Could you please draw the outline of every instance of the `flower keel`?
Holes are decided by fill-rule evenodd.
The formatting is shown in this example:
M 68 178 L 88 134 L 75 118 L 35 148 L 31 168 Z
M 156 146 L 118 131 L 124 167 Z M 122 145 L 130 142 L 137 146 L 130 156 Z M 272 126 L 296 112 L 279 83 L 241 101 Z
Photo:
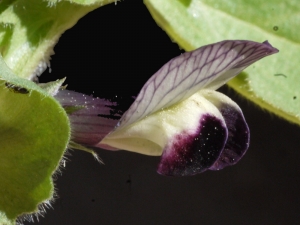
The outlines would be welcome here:
M 179 134 L 172 137 L 164 149 L 158 169 L 159 174 L 171 176 L 179 176 L 194 175 L 203 172 L 208 169 L 211 170 L 218 170 L 230 165 L 233 165 L 239 161 L 246 152 L 249 146 L 250 132 L 241 110 L 230 98 L 218 92 L 211 90 L 203 89 L 186 101 L 195 101 L 196 95 L 204 97 L 207 101 L 200 100 L 202 104 L 212 105 L 203 109 L 208 112 L 202 114 L 198 123 L 194 123 L 198 128 L 194 130 L 182 130 Z M 215 113 L 215 116 L 210 114 L 212 107 L 215 106 L 220 114 Z M 197 107 L 202 107 L 199 103 Z
M 183 132 L 173 137 L 170 145 L 167 145 L 162 155 L 157 171 L 159 174 L 171 176 L 180 176 L 193 175 L 206 171 L 218 159 L 224 147 L 225 142 L 227 138 L 227 130 L 222 120 L 209 114 L 204 114 L 200 119 L 197 131 L 195 133 L 191 134 L 187 132 Z
M 226 144 L 222 153 L 216 162 L 208 169 L 213 170 L 219 170 L 224 168 L 224 167 L 236 164 L 243 156 L 246 152 L 249 146 L 250 140 L 250 131 L 242 112 L 238 105 L 226 96 L 218 92 L 209 90 L 202 90 L 201 92 L 206 99 L 207 99 L 219 109 L 225 121 L 228 131 L 228 138 Z

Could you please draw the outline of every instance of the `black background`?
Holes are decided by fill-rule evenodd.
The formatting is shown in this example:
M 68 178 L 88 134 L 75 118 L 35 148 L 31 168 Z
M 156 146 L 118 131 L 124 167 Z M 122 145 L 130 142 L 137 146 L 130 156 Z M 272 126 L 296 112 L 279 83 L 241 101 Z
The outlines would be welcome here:
M 213 224 L 233 225 L 248 224 L 300 224 L 299 180 L 300 131 L 298 127 L 265 112 L 236 94 L 233 90 L 224 87 L 220 90 L 238 103 L 242 109 L 251 131 L 251 141 L 249 150 L 242 160 L 236 165 L 217 172 L 210 171 L 191 177 L 175 178 L 160 176 L 155 172 L 160 157 L 151 157 L 123 151 L 113 152 L 97 149 L 98 153 L 106 165 L 101 165 L 95 161 L 91 155 L 80 151 L 72 151 L 65 169 L 56 181 L 56 189 L 59 196 L 44 218 L 40 218 L 39 224 L 48 225 L 59 224 L 78 224 L 125 225 L 129 224 L 148 225 L 172 224 L 176 225 Z M 111 98 L 115 96 L 127 108 L 132 101 L 131 96 L 136 95 L 147 79 L 165 63 L 182 52 L 177 45 L 173 43 L 164 31 L 157 26 L 142 1 L 128 0 L 99 8 L 86 16 L 63 35 L 55 48 L 55 54 L 51 60 L 52 73 L 45 72 L 40 80 L 41 82 L 53 80 L 67 76 L 68 89 L 100 97 Z

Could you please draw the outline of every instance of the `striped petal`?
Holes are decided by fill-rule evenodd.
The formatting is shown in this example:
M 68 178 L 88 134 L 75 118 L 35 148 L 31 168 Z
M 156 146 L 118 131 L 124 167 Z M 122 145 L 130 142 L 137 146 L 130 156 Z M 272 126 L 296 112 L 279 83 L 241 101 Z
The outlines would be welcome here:
M 110 132 L 111 132 L 116 125 L 118 121 L 119 115 L 111 115 L 112 108 L 115 104 L 107 100 L 103 99 L 97 98 L 72 91 L 66 90 L 61 90 L 54 96 L 58 100 L 68 113 L 71 124 L 72 130 L 71 136 L 73 141 L 77 143 L 89 146 L 93 146 L 97 144 Z
M 125 127 L 163 108 L 165 108 L 184 100 L 203 88 L 216 89 L 223 85 L 229 80 L 235 76 L 251 64 L 264 57 L 278 52 L 278 50 L 270 45 L 267 41 L 260 43 L 250 41 L 234 40 L 228 40 L 201 47 L 194 51 L 185 53 L 171 60 L 166 64 L 148 80 L 141 90 L 135 101 L 122 117 L 119 124 L 120 128 Z

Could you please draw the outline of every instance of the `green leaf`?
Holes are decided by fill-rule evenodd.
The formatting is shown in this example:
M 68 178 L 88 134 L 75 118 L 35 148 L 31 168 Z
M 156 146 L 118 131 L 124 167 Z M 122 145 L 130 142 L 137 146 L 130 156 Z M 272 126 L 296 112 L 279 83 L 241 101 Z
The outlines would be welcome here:
M 1 0 L 0 5 L 0 54 L 0 99 L 1 104 L 0 117 L 0 224 L 14 224 L 17 217 L 24 214 L 38 212 L 38 205 L 52 199 L 54 191 L 52 177 L 58 166 L 69 143 L 70 135 L 70 127 L 69 120 L 65 111 L 61 106 L 52 96 L 59 88 L 63 80 L 45 84 L 39 86 L 29 80 L 42 73 L 49 63 L 50 56 L 53 52 L 53 48 L 62 33 L 74 25 L 84 15 L 100 6 L 107 4 L 116 0 L 83 0 L 65 1 L 51 0 L 47 1 L 37 0 Z
M 31 79 L 36 75 L 40 75 L 49 64 L 50 55 L 54 54 L 53 48 L 62 33 L 73 26 L 82 17 L 89 12 L 101 6 L 116 0 L 83 0 L 65 1 L 51 0 L 47 1 L 37 0 L 1 0 L 0 5 L 0 52 L 8 66 L 12 69 L 15 74 L 24 78 Z
M 245 0 L 230 0 L 226 1 L 206 0 L 145 0 L 145 3 L 156 21 L 170 36 L 174 40 L 183 48 L 188 51 L 207 44 L 227 39 L 246 39 L 261 42 L 268 40 L 272 45 L 280 50 L 278 54 L 261 60 L 245 70 L 246 71 L 229 82 L 229 86 L 233 88 L 245 97 L 262 107 L 294 123 L 300 124 L 300 89 L 299 87 L 300 81 L 298 61 L 300 54 L 300 39 L 299 32 L 296 28 L 300 26 L 299 17 L 300 6 L 298 0 L 286 0 L 288 1 L 274 0 L 265 1 L 255 0 L 251 1 Z
M 0 222 L 3 225 L 5 220 L 14 221 L 20 214 L 36 212 L 38 204 L 52 198 L 54 189 L 53 187 L 52 176 L 58 165 L 68 144 L 70 136 L 70 127 L 68 118 L 65 112 L 59 103 L 48 93 L 32 82 L 19 77 L 13 74 L 11 70 L 6 66 L 2 58 L 0 58 L 0 97 L 1 101 L 0 120 L 0 200 Z

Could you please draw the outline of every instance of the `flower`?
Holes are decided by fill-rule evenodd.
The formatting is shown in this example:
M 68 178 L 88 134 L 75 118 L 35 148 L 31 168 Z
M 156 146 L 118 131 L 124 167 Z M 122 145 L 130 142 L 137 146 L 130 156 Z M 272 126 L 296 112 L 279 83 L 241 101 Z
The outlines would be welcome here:
M 201 47 L 194 51 L 185 53 L 171 60 L 148 80 L 131 106 L 122 116 L 118 122 L 102 115 L 109 115 L 109 111 L 114 104 L 102 99 L 96 99 L 69 92 L 67 95 L 75 96 L 80 105 L 84 102 L 85 108 L 74 113 L 70 118 L 73 128 L 74 140 L 79 143 L 109 149 L 121 149 L 154 156 L 162 156 L 157 170 L 161 175 L 178 176 L 194 175 L 207 170 L 218 170 L 238 162 L 246 152 L 249 146 L 250 132 L 241 110 L 238 105 L 229 98 L 216 90 L 251 64 L 264 57 L 279 52 L 266 41 L 262 43 L 242 40 L 228 40 Z M 66 99 L 66 93 L 60 92 L 58 96 Z

